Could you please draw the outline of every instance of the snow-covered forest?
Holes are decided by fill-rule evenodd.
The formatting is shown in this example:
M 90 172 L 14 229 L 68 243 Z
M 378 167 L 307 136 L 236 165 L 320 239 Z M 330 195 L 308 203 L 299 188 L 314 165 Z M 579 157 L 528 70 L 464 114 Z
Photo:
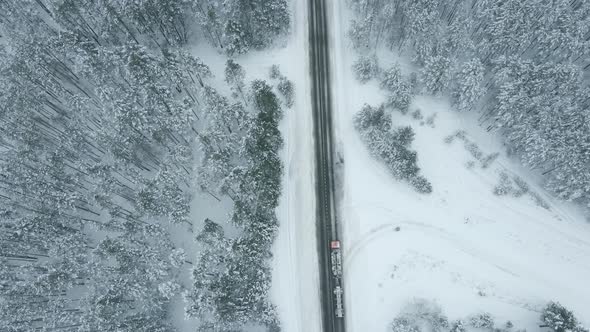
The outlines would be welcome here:
M 545 187 L 562 199 L 590 205 L 590 89 L 587 84 L 590 73 L 590 2 L 575 0 L 522 0 L 492 1 L 482 0 L 462 1 L 421 0 L 417 1 L 348 0 L 354 15 L 348 34 L 352 45 L 361 55 L 354 66 L 359 80 L 366 81 L 372 78 L 380 79 L 391 97 L 386 106 L 406 113 L 410 92 L 449 97 L 457 112 L 478 112 L 480 125 L 488 130 L 502 134 L 510 152 L 533 171 L 544 177 Z M 379 59 L 395 59 L 394 55 L 410 59 L 416 71 L 402 83 L 390 78 L 396 77 L 397 69 L 380 69 Z
M 170 318 L 172 298 L 183 297 L 186 315 L 196 321 L 195 329 L 206 331 L 235 331 L 246 325 L 278 329 L 279 323 L 269 298 L 271 245 L 278 229 L 275 211 L 281 190 L 282 163 L 278 154 L 283 141 L 277 125 L 286 107 L 292 105 L 293 85 L 274 68 L 271 81 L 264 80 L 269 74 L 250 82 L 245 80 L 247 69 L 232 57 L 273 46 L 289 33 L 291 16 L 286 0 L 223 1 L 211 0 L 1 0 L 0 5 L 0 225 L 0 331 L 176 331 L 175 324 Z M 191 220 L 191 202 L 197 191 L 225 204 L 227 220 Z M 225 71 L 215 73 L 201 58 L 200 49 L 212 49 L 225 63 Z M 172 228 L 188 233 L 200 249 L 199 256 L 175 242 Z M 190 285 L 182 284 L 181 276 L 186 269 L 192 274 Z
M 0 0 L 0 332 L 51 331 L 150 332 L 321 331 L 322 320 L 334 316 L 320 303 L 336 289 L 321 289 L 320 270 L 333 268 L 332 261 L 319 265 L 318 235 L 328 222 L 341 243 L 342 277 L 338 281 L 348 331 L 441 332 L 519 332 L 523 331 L 588 332 L 587 312 L 590 241 L 590 1 L 584 0 L 103 0 Z M 318 218 L 317 116 L 310 68 L 325 70 L 330 129 L 333 163 L 324 168 L 334 172 L 334 221 Z M 314 5 L 327 11 L 327 31 L 309 24 Z M 312 67 L 310 43 L 324 46 L 325 63 Z

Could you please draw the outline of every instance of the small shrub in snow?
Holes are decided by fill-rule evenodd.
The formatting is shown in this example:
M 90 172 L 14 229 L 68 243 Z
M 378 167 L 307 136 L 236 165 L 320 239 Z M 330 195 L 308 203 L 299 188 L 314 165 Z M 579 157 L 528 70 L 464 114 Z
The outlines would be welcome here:
M 454 133 L 454 134 L 447 136 L 444 140 L 445 143 L 447 144 L 451 144 L 456 139 L 463 141 L 467 140 L 466 139 L 466 132 L 462 130 L 459 130 Z
M 284 97 L 286 102 L 286 106 L 290 108 L 293 105 L 294 101 L 294 86 L 292 82 L 284 77 L 282 77 L 277 87 L 282 96 Z
M 361 83 L 365 83 L 378 75 L 380 71 L 377 60 L 377 57 L 373 55 L 374 56 L 362 56 L 357 59 L 353 65 L 353 69 L 355 76 Z
M 451 327 L 449 332 L 467 332 L 466 326 L 462 320 L 457 320 L 451 323 Z
M 404 317 L 406 317 L 416 325 L 428 331 L 440 331 L 448 329 L 449 325 L 448 319 L 442 312 L 442 310 L 439 305 L 434 302 L 423 299 L 415 299 L 404 308 L 402 313 Z
M 500 153 L 496 152 L 488 155 L 481 160 L 481 167 L 485 169 L 487 168 L 498 158 L 499 154 Z
M 467 139 L 467 135 L 466 131 L 462 130 L 458 130 L 455 134 L 455 138 L 456 137 L 461 140 L 464 141 Z
M 478 328 L 493 329 L 494 325 L 494 323 L 493 319 L 489 313 L 483 313 L 472 316 L 469 321 L 469 322 L 472 327 Z
M 505 329 L 512 329 L 514 325 L 513 324 L 511 321 L 507 321 L 505 324 Z
M 521 178 L 517 176 L 510 177 L 507 173 L 501 172 L 499 175 L 499 183 L 494 187 L 493 192 L 496 195 L 501 196 L 510 195 L 516 198 L 521 197 L 526 194 L 530 196 L 537 205 L 545 209 L 551 209 L 547 202 L 540 197 L 536 192 L 530 190 L 529 185 Z
M 494 189 L 494 194 L 499 196 L 510 195 L 514 197 L 520 197 L 528 192 L 528 185 L 520 178 L 516 176 L 511 178 L 507 173 L 501 172 L 499 176 L 500 177 L 499 182 Z
M 271 66 L 269 75 L 271 79 L 278 79 L 283 76 L 282 75 L 280 71 L 279 66 L 275 64 Z
M 516 187 L 513 194 L 514 197 L 519 197 L 529 192 L 529 187 L 527 183 L 521 178 L 517 176 L 513 176 L 513 181 L 516 186 Z
M 447 144 L 451 144 L 454 140 L 456 136 L 454 135 L 450 135 L 444 138 L 444 143 Z
M 487 291 L 486 293 L 485 289 L 481 288 L 479 288 L 477 292 L 478 295 L 482 297 L 486 297 L 487 295 Z
M 483 153 L 477 145 L 478 144 L 476 144 L 472 142 L 466 142 L 465 144 L 465 148 L 475 159 L 480 160 L 482 159 L 483 155 Z
M 454 134 L 447 136 L 444 140 L 445 143 L 450 144 L 456 139 L 462 141 L 465 149 L 470 153 L 470 155 L 480 162 L 481 167 L 484 169 L 488 168 L 499 156 L 499 153 L 495 152 L 487 155 L 480 149 L 478 145 L 473 142 L 468 138 L 465 131 L 460 130 Z
M 403 317 L 399 317 L 394 319 L 391 325 L 391 331 L 394 332 L 420 332 L 420 329 L 412 322 L 407 318 Z
M 422 120 L 423 118 L 423 116 L 420 109 L 417 109 L 411 114 L 413 119 L 418 120 Z
M 426 119 L 426 123 L 429 127 L 434 128 L 435 126 L 435 121 L 437 114 L 438 113 L 435 113 L 431 115 Z
M 498 196 L 503 196 L 507 195 L 512 192 L 513 188 L 512 187 L 511 181 L 506 173 L 502 172 L 500 175 L 499 183 L 494 187 L 493 193 Z

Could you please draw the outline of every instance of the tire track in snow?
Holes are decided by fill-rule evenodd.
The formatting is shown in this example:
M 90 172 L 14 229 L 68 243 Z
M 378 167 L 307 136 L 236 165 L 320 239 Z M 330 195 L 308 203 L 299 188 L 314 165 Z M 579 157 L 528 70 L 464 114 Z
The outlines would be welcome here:
M 520 279 L 520 276 L 509 268 L 500 265 L 492 262 L 493 258 L 470 245 L 459 237 L 455 236 L 443 229 L 438 227 L 419 222 L 411 221 L 401 221 L 397 223 L 387 224 L 383 224 L 372 229 L 360 239 L 353 243 L 349 250 L 344 252 L 344 266 L 351 266 L 357 255 L 362 252 L 368 244 L 377 239 L 393 233 L 407 233 L 408 227 L 401 228 L 402 225 L 409 226 L 409 230 L 418 233 L 429 233 L 438 239 L 448 241 L 452 247 L 464 253 L 490 265 L 503 272 L 511 275 Z M 398 232 L 397 227 L 401 227 Z

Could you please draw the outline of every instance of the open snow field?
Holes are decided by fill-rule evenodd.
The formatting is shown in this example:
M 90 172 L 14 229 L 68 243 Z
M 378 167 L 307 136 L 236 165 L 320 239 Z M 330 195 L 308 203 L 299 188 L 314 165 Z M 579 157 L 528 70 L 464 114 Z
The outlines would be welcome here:
M 354 78 L 350 69 L 355 57 L 346 36 L 348 11 L 344 1 L 331 0 L 334 34 L 332 44 L 335 123 L 338 147 L 344 159 L 343 197 L 340 203 L 340 218 L 343 233 L 347 327 L 350 332 L 387 331 L 389 324 L 403 306 L 413 298 L 424 298 L 438 302 L 451 320 L 486 311 L 491 312 L 499 325 L 510 319 L 516 328 L 538 330 L 539 311 L 550 300 L 558 301 L 572 310 L 584 325 L 590 325 L 590 285 L 590 225 L 575 208 L 552 198 L 535 184 L 535 180 L 523 169 L 506 157 L 498 137 L 488 133 L 478 126 L 476 116 L 459 115 L 450 110 L 447 101 L 428 97 L 417 97 L 410 108 L 410 113 L 419 108 L 424 119 L 420 120 L 398 113 L 393 114 L 393 125 L 412 125 L 416 135 L 412 148 L 418 152 L 418 162 L 424 176 L 433 183 L 433 192 L 428 195 L 418 194 L 408 185 L 393 178 L 382 164 L 371 157 L 353 128 L 352 118 L 365 102 L 376 106 L 384 99 L 375 81 L 361 86 Z M 516 197 L 493 195 L 493 189 L 498 184 L 500 172 L 521 176 L 550 208 L 539 207 L 531 195 Z M 482 168 L 458 139 L 445 144 L 445 137 L 464 129 L 468 140 L 476 143 L 485 155 L 500 151 L 500 156 L 487 168 Z M 435 114 L 433 126 L 420 122 Z

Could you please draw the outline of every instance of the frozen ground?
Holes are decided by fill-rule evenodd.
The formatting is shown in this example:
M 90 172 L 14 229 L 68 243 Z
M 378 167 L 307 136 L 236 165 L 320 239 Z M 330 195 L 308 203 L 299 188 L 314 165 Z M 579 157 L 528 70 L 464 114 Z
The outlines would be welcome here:
M 586 326 L 590 325 L 588 306 L 590 295 L 590 226 L 575 208 L 554 200 L 534 184 L 535 180 L 503 154 L 488 168 L 484 169 L 476 163 L 472 168 L 465 167 L 473 158 L 459 140 L 447 145 L 443 139 L 458 130 L 465 130 L 469 139 L 477 144 L 484 153 L 503 152 L 498 137 L 488 134 L 476 125 L 476 119 L 458 115 L 450 111 L 446 101 L 427 97 L 417 97 L 409 111 L 419 108 L 425 119 L 435 113 L 434 128 L 408 115 L 394 114 L 394 125 L 410 124 L 417 134 L 412 147 L 418 151 L 419 164 L 425 177 L 433 183 L 433 194 L 420 196 L 407 185 L 392 178 L 382 164 L 371 158 L 353 129 L 352 116 L 366 102 L 377 106 L 383 99 L 375 81 L 362 86 L 355 81 L 350 70 L 353 55 L 345 34 L 348 12 L 343 1 L 332 0 L 332 25 L 335 30 L 332 46 L 337 140 L 344 158 L 344 194 L 340 205 L 343 228 L 347 317 L 347 327 L 349 332 L 384 331 L 405 303 L 415 297 L 430 299 L 439 303 L 450 319 L 456 319 L 484 311 L 490 312 L 500 324 L 510 319 L 517 328 L 537 330 L 540 309 L 550 300 L 556 300 L 572 310 Z M 502 171 L 512 175 L 517 173 L 549 204 L 549 210 L 540 207 L 527 195 L 518 198 L 496 196 L 492 192 Z

